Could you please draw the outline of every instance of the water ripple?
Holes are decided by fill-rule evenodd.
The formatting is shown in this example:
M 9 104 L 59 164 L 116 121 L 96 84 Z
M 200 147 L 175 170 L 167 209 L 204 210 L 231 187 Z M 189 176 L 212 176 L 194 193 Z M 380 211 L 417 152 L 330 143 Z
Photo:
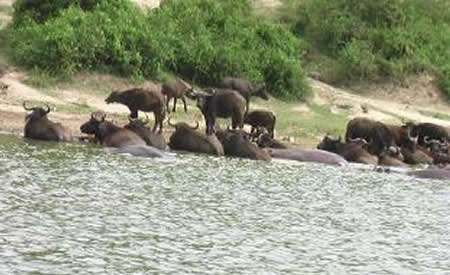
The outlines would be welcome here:
M 310 274 L 314 273 L 351 274 L 446 274 L 450 268 L 449 199 L 450 193 L 449 182 L 418 180 L 401 175 L 376 173 L 310 163 L 277 162 L 269 163 L 238 159 L 188 154 L 178 154 L 172 162 L 105 153 L 99 148 L 73 144 L 60 144 L 25 141 L 11 136 L 0 136 L 0 270 L 6 274 L 188 274 Z

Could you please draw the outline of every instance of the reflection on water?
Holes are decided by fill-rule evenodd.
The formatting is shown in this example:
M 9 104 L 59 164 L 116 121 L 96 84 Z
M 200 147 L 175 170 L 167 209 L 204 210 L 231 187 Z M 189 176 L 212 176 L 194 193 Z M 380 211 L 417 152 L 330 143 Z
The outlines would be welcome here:
M 102 149 L 82 145 L 28 142 L 14 136 L 0 136 L 0 269 L 2 274 L 219 274 L 309 274 L 313 273 L 356 274 L 445 274 L 450 268 L 449 182 L 420 180 L 405 176 L 367 172 L 309 163 L 273 163 L 185 154 L 180 154 L 171 162 L 105 153 Z

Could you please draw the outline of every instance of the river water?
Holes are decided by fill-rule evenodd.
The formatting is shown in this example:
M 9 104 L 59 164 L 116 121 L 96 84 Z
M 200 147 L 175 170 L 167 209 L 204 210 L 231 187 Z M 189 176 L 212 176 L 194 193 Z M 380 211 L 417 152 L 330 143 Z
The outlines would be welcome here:
M 105 153 L 102 149 L 78 144 L 62 144 L 26 141 L 21 137 L 0 135 L 0 274 L 253 274 L 450 274 L 450 182 L 421 180 L 397 174 L 387 174 L 308 163 L 279 162 L 265 163 L 256 161 L 189 154 L 178 154 L 172 161 L 165 161 Z

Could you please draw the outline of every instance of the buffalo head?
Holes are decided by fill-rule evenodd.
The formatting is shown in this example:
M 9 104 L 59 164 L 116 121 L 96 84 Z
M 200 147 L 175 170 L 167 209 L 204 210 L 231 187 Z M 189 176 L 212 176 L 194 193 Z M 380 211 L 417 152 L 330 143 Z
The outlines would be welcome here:
M 120 93 L 120 91 L 112 91 L 109 96 L 105 99 L 105 101 L 107 104 L 114 103 L 119 101 Z
M 26 121 L 34 120 L 38 120 L 42 118 L 47 116 L 48 113 L 50 113 L 50 108 L 47 104 L 46 107 L 46 111 L 44 108 L 40 107 L 28 107 L 27 108 L 26 103 L 24 100 L 23 104 L 23 108 L 27 111 L 31 111 L 31 113 L 27 114 L 25 118 Z
M 337 146 L 341 143 L 341 137 L 335 138 L 328 135 L 327 134 L 317 146 L 317 149 L 334 152 L 337 150 Z
M 255 86 L 254 91 L 252 95 L 255 96 L 257 96 L 265 100 L 269 100 L 269 95 L 266 88 L 266 84 L 264 83 L 262 84 L 258 84 L 260 85 Z
M 96 134 L 99 128 L 100 123 L 101 123 L 105 121 L 106 114 L 98 112 L 96 113 L 92 113 L 91 116 L 90 120 L 86 122 L 80 126 L 80 130 L 82 133 L 89 134 Z
M 175 123 L 175 124 L 171 122 L 171 118 L 169 117 L 168 121 L 168 125 L 176 129 L 177 130 L 182 129 L 186 129 L 197 130 L 199 127 L 199 123 L 200 122 L 196 121 L 196 126 L 190 126 L 186 123 L 185 122 L 181 122 Z

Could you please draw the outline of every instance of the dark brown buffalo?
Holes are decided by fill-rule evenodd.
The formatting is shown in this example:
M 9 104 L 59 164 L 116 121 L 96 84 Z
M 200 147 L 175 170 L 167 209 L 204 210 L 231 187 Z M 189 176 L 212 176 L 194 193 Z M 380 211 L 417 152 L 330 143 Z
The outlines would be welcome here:
M 171 135 L 169 141 L 169 145 L 172 150 L 178 150 L 210 154 L 221 156 L 224 155 L 224 150 L 222 145 L 215 135 L 206 135 L 202 133 L 196 131 L 198 128 L 198 121 L 196 127 L 190 127 L 187 123 L 181 122 L 174 124 L 172 124 L 169 117 L 168 124 L 175 128 L 175 132 Z
M 241 130 L 218 130 L 216 133 L 217 138 L 219 139 L 223 146 L 225 155 L 229 156 L 259 160 L 270 161 L 271 157 L 269 153 L 256 146 L 256 145 L 250 142 L 248 134 Z
M 119 147 L 117 148 L 133 145 L 146 145 L 146 142 L 137 134 L 132 131 L 118 126 L 109 121 L 105 121 L 106 114 L 92 113 L 89 121 L 80 126 L 81 132 L 90 135 L 94 135 L 99 142 L 101 144 L 108 147 Z
M 354 162 L 377 165 L 378 163 L 378 158 L 375 156 L 369 153 L 364 149 L 362 144 L 359 139 L 345 143 L 341 142 L 341 138 L 340 137 L 336 139 L 329 136 L 325 136 L 319 144 L 318 143 L 317 149 L 323 150 L 334 153 L 340 155 L 350 162 Z
M 259 127 L 264 127 L 268 132 L 271 138 L 275 137 L 274 136 L 274 132 L 276 120 L 276 117 L 273 112 L 264 110 L 255 110 L 245 114 L 244 120 L 244 124 L 252 125 L 251 126 L 251 133 L 254 133 L 257 129 Z
M 409 123 L 412 127 L 411 134 L 413 136 L 418 136 L 418 144 L 422 146 L 426 146 L 424 139 L 425 135 L 426 136 L 430 139 L 439 140 L 443 142 L 450 142 L 450 139 L 449 134 L 446 128 L 442 126 L 432 123 L 421 123 L 417 124 Z
M 388 124 L 386 125 L 394 137 L 395 143 L 398 147 L 402 147 L 404 146 L 409 147 L 409 148 L 414 146 L 417 142 L 418 137 L 416 136 L 412 136 L 411 131 L 412 133 L 412 125 L 408 123 L 407 124 L 401 125 L 390 125 Z
M 395 137 L 390 130 L 384 123 L 377 121 L 372 120 L 365 118 L 354 118 L 347 123 L 345 139 L 348 143 L 351 139 L 360 138 L 364 139 L 370 143 L 368 150 L 370 154 L 379 155 L 383 152 L 388 149 L 392 146 L 396 147 Z
M 131 113 L 132 118 L 138 118 L 138 111 L 149 112 L 153 112 L 155 120 L 155 124 L 152 130 L 154 133 L 159 125 L 159 132 L 162 132 L 163 125 L 163 121 L 165 117 L 165 102 L 164 95 L 159 91 L 140 88 L 133 88 L 128 90 L 120 91 L 113 91 L 105 100 L 106 103 L 120 103 L 126 105 L 129 109 Z
M 166 96 L 166 104 L 167 112 L 170 113 L 169 103 L 172 97 L 174 101 L 173 106 L 173 112 L 177 111 L 176 110 L 176 103 L 178 98 L 180 98 L 184 104 L 184 108 L 185 112 L 187 112 L 187 108 L 186 99 L 185 97 L 188 92 L 192 91 L 193 87 L 181 79 L 175 78 L 177 79 L 170 80 L 162 84 L 162 94 Z
M 219 83 L 218 87 L 223 88 L 232 89 L 237 91 L 245 98 L 246 102 L 246 111 L 248 112 L 249 108 L 250 96 L 257 96 L 265 100 L 269 100 L 269 95 L 266 90 L 266 85 L 264 84 L 254 85 L 249 81 L 245 79 L 232 77 L 226 77 Z
M 405 147 L 401 147 L 401 152 L 404 158 L 404 162 L 408 164 L 414 165 L 419 164 L 432 164 L 433 162 L 433 158 L 427 148 L 423 147 L 419 145 L 416 145 L 413 149 Z
M 433 163 L 436 164 L 445 164 L 450 163 L 449 147 L 449 143 L 448 142 L 444 142 L 440 140 L 435 139 L 431 139 L 427 136 L 425 136 L 424 139 L 425 147 L 430 156 L 433 158 Z
M 289 146 L 280 141 L 277 140 L 271 137 L 266 128 L 262 127 L 257 127 L 255 131 L 255 132 L 250 134 L 251 138 L 251 140 L 257 144 L 260 148 L 270 148 L 283 149 L 287 149 L 290 147 Z
M 206 134 L 211 136 L 215 131 L 215 123 L 217 117 L 223 118 L 227 118 L 231 116 L 233 129 L 237 128 L 243 129 L 245 110 L 245 99 L 236 91 L 228 89 L 212 89 L 213 93 L 204 94 L 196 93 L 195 97 L 197 101 L 197 106 L 201 111 L 204 117 L 206 124 Z
M 392 149 L 387 149 L 387 151 L 381 153 L 378 158 L 378 165 L 388 166 L 392 166 L 403 167 L 407 166 L 405 162 L 404 161 L 404 157 L 400 149 L 394 148 L 390 148 Z
M 143 121 L 139 119 L 134 119 L 130 117 L 129 118 L 129 122 L 128 124 L 124 126 L 124 128 L 132 131 L 139 135 L 146 143 L 148 145 L 162 150 L 166 150 L 167 146 L 164 136 L 161 134 L 155 133 L 151 131 L 149 127 L 147 127 L 148 121 L 149 123 L 148 116 L 145 121 Z
M 60 123 L 56 123 L 48 119 L 47 115 L 50 113 L 50 108 L 47 104 L 46 109 L 39 107 L 27 107 L 25 102 L 23 102 L 23 108 L 27 111 L 31 111 L 31 113 L 27 114 L 25 119 L 26 121 L 24 129 L 24 137 L 29 138 L 50 141 L 72 141 L 73 139 L 70 131 L 66 128 Z

